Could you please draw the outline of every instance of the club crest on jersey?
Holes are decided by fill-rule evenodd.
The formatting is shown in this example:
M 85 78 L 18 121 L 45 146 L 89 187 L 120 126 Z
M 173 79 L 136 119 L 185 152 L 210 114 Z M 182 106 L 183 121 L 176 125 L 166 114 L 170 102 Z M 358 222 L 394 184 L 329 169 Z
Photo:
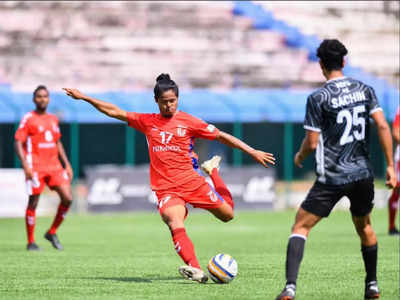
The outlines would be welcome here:
M 186 127 L 179 125 L 178 126 L 177 131 L 177 135 L 181 137 L 184 137 L 186 134 Z

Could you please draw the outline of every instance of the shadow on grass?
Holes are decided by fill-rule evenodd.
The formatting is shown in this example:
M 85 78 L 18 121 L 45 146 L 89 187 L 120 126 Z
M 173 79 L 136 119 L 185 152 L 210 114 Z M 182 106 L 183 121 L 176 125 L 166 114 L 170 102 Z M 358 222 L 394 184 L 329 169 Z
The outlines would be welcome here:
M 134 277 L 85 277 L 80 279 L 99 280 L 107 280 L 123 282 L 127 282 L 146 283 L 151 283 L 154 281 L 169 281 L 182 280 L 182 277 L 163 277 L 156 276 L 148 278 Z
M 151 283 L 159 281 L 169 281 L 173 282 L 173 280 L 176 284 L 185 285 L 196 285 L 200 286 L 204 285 L 193 281 L 185 280 L 181 277 L 163 277 L 156 276 L 147 278 L 135 277 L 84 277 L 79 279 L 100 280 L 106 280 L 122 282 L 148 283 Z M 222 286 L 219 284 L 217 284 L 209 280 L 207 284 L 207 286 Z
M 7 253 L 11 253 L 13 254 L 18 252 L 25 253 L 31 253 L 35 251 L 27 251 L 26 248 L 26 244 L 22 244 L 19 246 L 15 246 L 3 245 L 0 247 L 0 251 L 2 254 Z

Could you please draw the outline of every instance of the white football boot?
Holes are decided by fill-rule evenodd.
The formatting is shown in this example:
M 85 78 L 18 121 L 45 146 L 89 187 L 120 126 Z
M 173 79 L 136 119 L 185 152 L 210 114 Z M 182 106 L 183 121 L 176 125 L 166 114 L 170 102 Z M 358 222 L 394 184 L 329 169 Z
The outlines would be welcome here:
M 219 170 L 219 166 L 221 159 L 221 157 L 217 155 L 215 155 L 210 159 L 206 161 L 201 164 L 201 169 L 210 176 L 214 168 L 218 168 L 216 169 Z
M 200 269 L 186 265 L 179 267 L 179 272 L 185 279 L 199 282 L 200 283 L 206 283 L 208 279 L 208 276 Z

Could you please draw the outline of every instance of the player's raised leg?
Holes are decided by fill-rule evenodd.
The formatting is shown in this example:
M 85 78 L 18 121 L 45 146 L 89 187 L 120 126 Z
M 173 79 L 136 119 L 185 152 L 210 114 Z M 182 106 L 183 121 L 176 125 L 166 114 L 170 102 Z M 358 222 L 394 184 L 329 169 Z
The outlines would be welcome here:
M 376 272 L 377 268 L 377 254 L 378 250 L 377 239 L 374 231 L 371 225 L 370 216 L 368 215 L 363 217 L 359 217 L 353 216 L 352 219 L 356 229 L 361 241 L 361 250 L 365 268 L 366 272 L 365 285 L 365 299 L 375 299 L 379 298 L 380 294 L 377 283 L 377 276 Z
M 201 166 L 202 170 L 209 175 L 214 185 L 216 191 L 229 205 L 233 210 L 234 206 L 234 202 L 231 194 L 229 190 L 220 176 L 218 170 L 219 172 L 219 166 L 221 159 L 221 157 L 216 155 L 217 156 L 213 156 L 210 160 L 205 161 Z
M 40 194 L 36 195 L 30 195 L 28 205 L 26 209 L 25 219 L 27 235 L 28 244 L 27 245 L 27 250 L 30 251 L 36 251 L 40 250 L 39 246 L 35 243 L 34 233 L 35 229 L 36 219 L 36 208 L 39 200 Z
M 207 209 L 209 211 L 216 217 L 223 222 L 227 222 L 233 219 L 234 215 L 233 208 L 234 210 L 234 202 L 231 194 L 229 190 L 220 176 L 218 171 L 219 169 L 219 164 L 221 160 L 221 156 L 214 156 L 210 159 L 202 163 L 201 167 L 204 172 L 209 175 L 214 185 L 215 190 L 218 194 L 225 201 L 219 207 L 215 208 Z
M 280 294 L 276 298 L 276 300 L 291 300 L 295 299 L 296 289 L 296 283 L 299 269 L 303 256 L 305 244 L 308 235 L 311 229 L 320 221 L 322 217 L 313 214 L 299 207 L 296 217 L 295 223 L 292 228 L 292 234 L 290 235 L 287 247 L 286 268 L 286 284 L 284 288 Z
M 60 198 L 60 203 L 55 217 L 50 229 L 46 232 L 45 237 L 48 241 L 50 241 L 53 247 L 58 250 L 63 250 L 63 247 L 58 238 L 56 232 L 59 227 L 65 218 L 66 214 L 68 211 L 72 202 L 72 196 L 71 189 L 69 185 L 63 185 L 57 186 L 52 187 L 58 194 Z
M 181 266 L 179 269 L 180 274 L 186 279 L 196 281 L 201 283 L 205 283 L 208 279 L 207 275 L 202 271 L 196 256 L 194 246 L 187 234 L 184 225 L 184 220 L 187 213 L 185 205 L 173 205 L 175 206 L 170 206 L 161 211 L 161 215 L 163 220 L 169 228 L 171 233 L 175 249 L 177 253 L 181 258 L 185 262 L 186 266 Z
M 207 208 L 208 211 L 212 213 L 215 217 L 224 222 L 228 222 L 232 220 L 234 218 L 234 214 L 233 210 L 231 206 L 225 202 L 224 202 L 217 208 Z

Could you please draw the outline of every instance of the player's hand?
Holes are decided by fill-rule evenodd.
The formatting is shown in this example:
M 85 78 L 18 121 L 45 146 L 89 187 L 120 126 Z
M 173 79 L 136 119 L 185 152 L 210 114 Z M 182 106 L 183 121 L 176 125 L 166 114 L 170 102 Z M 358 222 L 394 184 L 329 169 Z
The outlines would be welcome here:
M 83 99 L 85 95 L 78 90 L 79 89 L 68 88 L 64 88 L 62 89 L 66 92 L 66 96 L 67 95 L 73 98 L 74 99 L 78 99 L 76 100 Z
M 302 163 L 304 159 L 302 157 L 298 151 L 295 155 L 294 160 L 295 165 L 299 168 L 303 168 L 303 167 Z
M 265 167 L 267 168 L 269 167 L 268 164 L 275 165 L 275 158 L 273 154 L 271 153 L 267 153 L 262 151 L 256 150 L 254 150 L 251 154 L 251 155 L 254 159 L 256 161 L 261 164 Z
M 24 168 L 24 171 L 26 180 L 32 180 L 33 178 L 33 173 L 32 169 L 28 167 L 29 168 Z
M 73 171 L 70 165 L 67 165 L 65 169 L 70 180 L 74 179 L 73 178 Z
M 386 169 L 386 186 L 389 188 L 395 188 L 397 184 L 397 180 L 395 172 L 393 166 L 388 166 Z

